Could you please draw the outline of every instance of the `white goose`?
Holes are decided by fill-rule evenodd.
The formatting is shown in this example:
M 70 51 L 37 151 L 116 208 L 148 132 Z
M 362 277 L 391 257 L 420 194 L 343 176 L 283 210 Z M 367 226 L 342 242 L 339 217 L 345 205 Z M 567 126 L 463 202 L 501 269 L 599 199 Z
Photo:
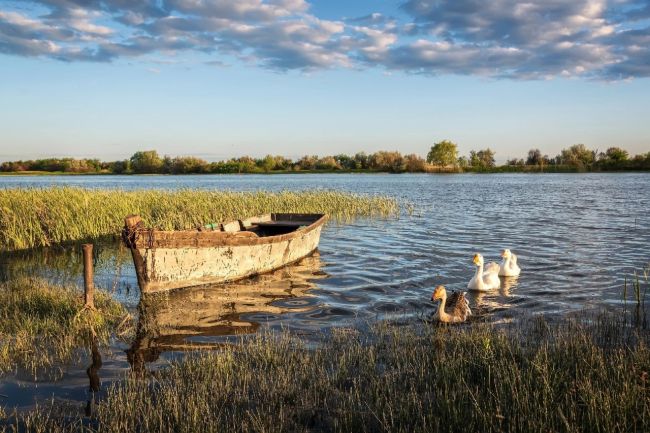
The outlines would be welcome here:
M 479 291 L 487 291 L 499 288 L 500 286 L 500 281 L 499 276 L 500 268 L 497 263 L 492 262 L 485 266 L 485 271 L 484 268 L 484 261 L 481 254 L 474 254 L 473 263 L 478 267 L 475 274 L 468 284 L 467 289 Z
M 452 292 L 448 299 L 445 287 L 441 285 L 438 285 L 432 295 L 431 302 L 441 301 L 437 311 L 433 318 L 439 322 L 448 323 L 458 323 L 466 321 L 468 317 L 472 314 L 468 301 L 463 292 Z
M 517 263 L 517 256 L 508 249 L 503 249 L 501 256 L 503 259 L 500 265 L 499 276 L 512 277 L 520 275 L 521 270 Z

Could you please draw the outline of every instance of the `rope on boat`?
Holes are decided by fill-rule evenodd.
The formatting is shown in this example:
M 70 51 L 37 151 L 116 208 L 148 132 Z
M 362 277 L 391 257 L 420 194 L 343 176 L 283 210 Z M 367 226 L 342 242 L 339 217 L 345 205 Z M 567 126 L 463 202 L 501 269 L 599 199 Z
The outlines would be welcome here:
M 125 226 L 122 232 L 122 240 L 126 246 L 133 249 L 136 248 L 137 242 L 145 233 L 148 235 L 146 241 L 146 248 L 152 249 L 154 244 L 154 234 L 152 229 L 145 229 L 142 221 L 139 221 L 138 223 L 132 226 Z

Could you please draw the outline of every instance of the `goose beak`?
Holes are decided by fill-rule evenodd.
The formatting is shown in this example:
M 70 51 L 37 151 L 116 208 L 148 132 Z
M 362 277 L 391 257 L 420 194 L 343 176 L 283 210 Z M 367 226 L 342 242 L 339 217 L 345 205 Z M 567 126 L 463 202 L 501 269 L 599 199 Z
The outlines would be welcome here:
M 507 256 L 506 250 L 503 250 L 501 254 L 502 259 L 503 258 L 506 258 Z
M 477 265 L 481 262 L 480 261 L 478 254 L 475 254 L 473 259 L 473 263 Z

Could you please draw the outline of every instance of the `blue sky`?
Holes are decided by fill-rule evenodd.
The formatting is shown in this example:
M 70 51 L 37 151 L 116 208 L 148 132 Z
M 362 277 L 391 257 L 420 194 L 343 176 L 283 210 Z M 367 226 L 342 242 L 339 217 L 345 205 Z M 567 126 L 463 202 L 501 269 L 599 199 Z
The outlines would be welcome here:
M 424 155 L 433 142 L 448 138 L 458 143 L 462 153 L 490 146 L 499 160 L 524 155 L 533 147 L 552 156 L 575 142 L 600 150 L 619 145 L 633 153 L 650 152 L 650 78 L 650 3 L 646 1 L 594 0 L 517 2 L 513 0 L 388 1 L 220 0 L 64 0 L 0 1 L 0 160 L 57 156 L 125 158 L 137 150 L 154 149 L 168 155 L 196 155 L 212 161 L 242 155 L 280 154 L 291 156 L 396 150 Z

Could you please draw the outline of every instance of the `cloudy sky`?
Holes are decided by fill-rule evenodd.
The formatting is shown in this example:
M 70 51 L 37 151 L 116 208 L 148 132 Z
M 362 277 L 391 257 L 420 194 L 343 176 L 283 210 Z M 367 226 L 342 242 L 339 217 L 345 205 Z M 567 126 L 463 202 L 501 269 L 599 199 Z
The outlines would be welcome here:
M 570 144 L 581 143 L 602 150 L 617 144 L 635 153 L 650 152 L 650 1 L 626 0 L 354 0 L 20 0 L 0 0 L 0 160 L 54 156 L 125 158 L 137 150 L 154 148 L 169 155 L 195 155 L 214 160 L 246 154 L 261 156 L 268 153 L 288 155 L 350 153 L 383 149 L 424 154 L 433 142 L 447 138 L 457 142 L 462 152 L 487 147 L 495 149 L 499 160 L 522 155 L 535 146 L 552 155 Z

